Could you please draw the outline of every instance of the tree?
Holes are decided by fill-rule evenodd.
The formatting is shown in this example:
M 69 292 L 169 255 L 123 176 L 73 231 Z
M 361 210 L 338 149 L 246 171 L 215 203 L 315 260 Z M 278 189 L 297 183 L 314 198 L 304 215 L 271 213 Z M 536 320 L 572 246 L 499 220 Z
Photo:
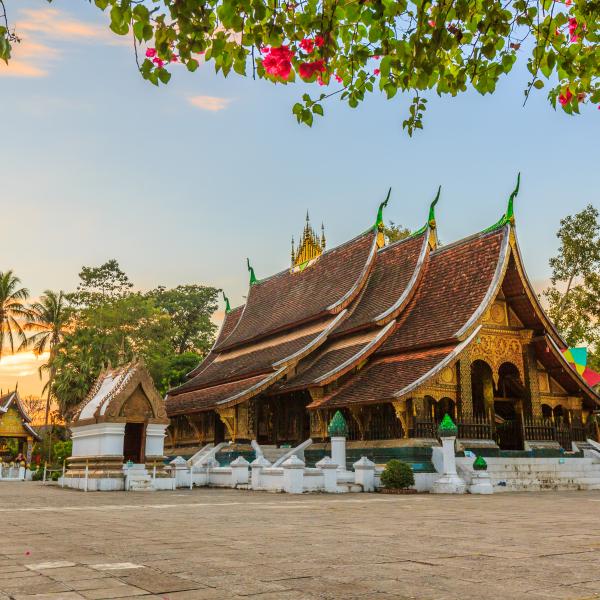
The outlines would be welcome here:
M 48 371 L 49 377 L 42 393 L 47 392 L 47 396 L 44 423 L 47 427 L 52 395 L 52 386 L 55 374 L 54 369 L 54 362 L 57 346 L 63 339 L 69 315 L 64 293 L 61 291 L 57 293 L 47 289 L 39 300 L 30 306 L 28 318 L 23 325 L 24 332 L 34 332 L 22 342 L 22 348 L 32 348 L 35 355 L 39 356 L 48 351 L 50 355 L 48 362 L 40 367 L 40 378 L 43 371 Z
M 217 308 L 217 297 L 220 290 L 215 288 L 198 285 L 180 285 L 173 289 L 167 289 L 162 286 L 152 291 L 148 295 L 155 300 L 157 306 L 163 309 L 170 315 L 174 328 L 173 348 L 180 354 L 190 350 L 204 356 L 211 347 L 216 329 L 216 325 L 211 321 L 211 317 Z
M 409 92 L 413 97 L 404 125 L 410 135 L 421 127 L 427 92 L 455 96 L 472 88 L 483 94 L 493 93 L 501 76 L 511 73 L 518 56 L 527 61 L 530 77 L 525 90 L 525 102 L 532 91 L 551 85 L 547 96 L 554 107 L 558 102 L 567 114 L 579 113 L 582 102 L 600 103 L 598 68 L 598 33 L 600 17 L 597 0 L 506 0 L 452 0 L 352 0 L 348 1 L 186 0 L 155 0 L 151 3 L 127 0 L 94 0 L 97 7 L 110 13 L 110 30 L 121 36 L 132 34 L 138 68 L 144 78 L 156 85 L 170 81 L 172 63 L 180 63 L 193 73 L 201 60 L 214 63 L 215 70 L 226 76 L 233 72 L 284 84 L 299 80 L 320 86 L 315 99 L 306 93 L 292 109 L 299 122 L 312 125 L 314 115 L 323 115 L 323 100 L 336 96 L 354 108 L 376 89 L 391 99 L 399 92 Z M 17 32 L 10 27 L 3 1 L 0 0 L 0 57 L 8 62 L 12 45 L 19 41 Z
M 575 346 L 582 343 L 588 345 L 591 350 L 589 358 L 590 366 L 600 366 L 600 356 L 598 350 L 600 339 L 600 300 L 600 236 L 599 211 L 589 204 L 583 211 L 561 220 L 557 236 L 561 242 L 557 256 L 550 259 L 550 265 L 552 269 L 551 286 L 543 292 L 548 304 L 549 315 L 558 327 L 569 346 Z
M 84 266 L 79 274 L 80 282 L 77 288 L 77 292 L 70 297 L 71 301 L 78 305 L 84 305 L 88 306 L 101 304 L 124 296 L 133 286 L 128 277 L 120 268 L 119 264 L 114 258 L 97 267 L 88 267 Z
M 21 282 L 19 278 L 14 275 L 12 270 L 4 272 L 0 272 L 0 361 L 4 350 L 5 342 L 7 339 L 11 352 L 15 352 L 15 336 L 22 341 L 25 339 L 25 333 L 18 319 L 29 318 L 29 310 L 24 304 L 29 296 L 29 292 L 26 288 L 20 287 Z
M 384 234 L 390 244 L 401 240 L 405 239 L 411 235 L 411 231 L 401 225 L 397 225 L 391 220 L 389 226 L 384 226 Z

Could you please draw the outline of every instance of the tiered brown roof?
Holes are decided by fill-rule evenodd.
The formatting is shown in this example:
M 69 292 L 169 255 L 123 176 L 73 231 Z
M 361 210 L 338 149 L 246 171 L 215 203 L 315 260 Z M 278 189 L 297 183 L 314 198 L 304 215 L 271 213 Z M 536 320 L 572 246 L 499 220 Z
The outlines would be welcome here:
M 333 392 L 310 404 L 310 408 L 340 406 L 389 400 L 435 373 L 471 340 L 485 311 L 500 290 L 520 307 L 518 318 L 541 335 L 548 330 L 543 313 L 530 297 L 533 292 L 523 273 L 511 223 L 507 222 L 493 229 L 436 249 L 434 236 L 429 226 L 418 235 L 378 250 L 376 244 L 376 231 L 370 231 L 337 248 L 324 253 L 301 272 L 285 271 L 251 286 L 246 305 L 228 313 L 217 342 L 205 362 L 192 372 L 189 381 L 168 393 L 167 410 L 170 415 L 191 413 L 235 404 L 263 392 L 278 394 L 315 387 L 323 387 L 339 378 L 341 385 Z M 564 345 L 553 328 L 550 333 L 555 344 Z

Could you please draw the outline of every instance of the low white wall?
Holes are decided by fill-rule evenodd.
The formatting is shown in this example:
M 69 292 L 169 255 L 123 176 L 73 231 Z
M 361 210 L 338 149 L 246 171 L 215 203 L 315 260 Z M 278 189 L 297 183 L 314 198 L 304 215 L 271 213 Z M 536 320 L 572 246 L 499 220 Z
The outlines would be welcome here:
M 88 478 L 87 483 L 87 491 L 121 491 L 125 489 L 125 480 L 120 478 Z M 80 478 L 64 477 L 64 487 L 67 487 L 80 490 L 86 490 L 86 485 L 85 478 Z M 58 481 L 59 485 L 63 486 L 63 478 L 61 477 Z

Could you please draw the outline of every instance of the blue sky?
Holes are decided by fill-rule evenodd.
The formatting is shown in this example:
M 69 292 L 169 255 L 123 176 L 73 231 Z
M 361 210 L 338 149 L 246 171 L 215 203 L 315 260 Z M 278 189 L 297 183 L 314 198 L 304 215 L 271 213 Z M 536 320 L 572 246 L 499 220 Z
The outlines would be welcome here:
M 115 257 L 138 288 L 201 282 L 226 289 L 234 305 L 240 303 L 247 289 L 246 255 L 250 257 L 259 278 L 289 266 L 290 236 L 299 236 L 307 208 L 316 225 L 324 221 L 329 245 L 336 245 L 363 230 L 374 221 L 377 206 L 392 185 L 392 198 L 385 216 L 413 229 L 422 226 L 437 185 L 443 185 L 437 221 L 442 241 L 450 242 L 488 226 L 500 217 L 519 170 L 522 174 L 521 192 L 516 203 L 518 234 L 530 277 L 539 283 L 549 277 L 548 258 L 556 251 L 559 219 L 591 203 L 600 206 L 597 142 L 600 131 L 600 112 L 589 106 L 581 117 L 571 118 L 551 108 L 542 89 L 521 108 L 527 76 L 523 61 L 492 97 L 468 93 L 453 99 L 430 96 L 423 131 L 411 139 L 401 129 L 411 99 L 404 95 L 387 102 L 376 93 L 355 111 L 335 100 L 325 106 L 326 116 L 309 128 L 297 124 L 290 110 L 305 90 L 303 85 L 282 86 L 233 76 L 225 80 L 206 64 L 193 74 L 176 67 L 170 85 L 158 89 L 142 80 L 136 70 L 129 38 L 119 38 L 107 30 L 105 16 L 84 0 L 56 0 L 50 5 L 41 0 L 8 0 L 9 16 L 24 38 L 9 69 L 0 67 L 3 141 L 0 150 L 3 178 L 2 270 L 13 268 L 35 295 L 46 289 L 74 289 L 81 265 L 94 265 Z

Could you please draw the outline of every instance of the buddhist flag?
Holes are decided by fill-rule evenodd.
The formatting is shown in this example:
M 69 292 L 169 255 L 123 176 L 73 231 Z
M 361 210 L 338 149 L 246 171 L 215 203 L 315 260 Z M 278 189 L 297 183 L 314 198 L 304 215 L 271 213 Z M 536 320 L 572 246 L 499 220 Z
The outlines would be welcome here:
M 590 387 L 593 387 L 600 384 L 600 374 L 587 367 L 587 348 L 583 347 L 571 348 L 563 351 L 563 354 L 568 363 L 578 372 Z

